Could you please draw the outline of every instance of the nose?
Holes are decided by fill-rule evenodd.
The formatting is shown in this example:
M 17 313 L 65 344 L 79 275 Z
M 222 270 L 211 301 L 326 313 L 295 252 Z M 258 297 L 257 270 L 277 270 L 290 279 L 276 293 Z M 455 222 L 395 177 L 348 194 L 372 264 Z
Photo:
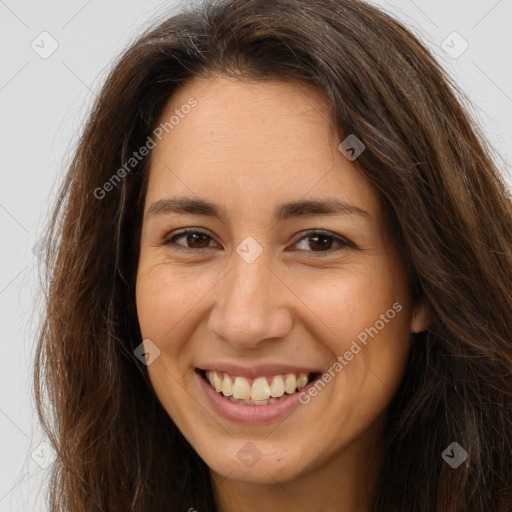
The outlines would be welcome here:
M 289 306 L 289 302 L 293 295 L 269 264 L 269 260 L 264 251 L 255 261 L 248 263 L 235 252 L 233 256 L 233 263 L 228 272 L 215 289 L 215 303 L 209 316 L 208 325 L 209 330 L 234 346 L 241 348 L 259 348 L 264 341 L 284 337 L 291 330 L 293 321 Z

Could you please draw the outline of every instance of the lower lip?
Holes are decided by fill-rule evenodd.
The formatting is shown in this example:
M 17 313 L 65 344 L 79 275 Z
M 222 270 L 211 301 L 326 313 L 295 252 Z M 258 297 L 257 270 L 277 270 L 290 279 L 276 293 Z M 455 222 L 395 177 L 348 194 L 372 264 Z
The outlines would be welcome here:
M 218 414 L 231 421 L 248 424 L 260 424 L 267 423 L 281 419 L 287 416 L 297 408 L 301 404 L 299 400 L 299 394 L 305 391 L 315 383 L 313 381 L 299 391 L 280 400 L 271 404 L 263 405 L 253 405 L 239 404 L 231 401 L 225 398 L 221 394 L 214 390 L 210 384 L 208 384 L 199 371 L 195 371 L 201 387 L 208 400 Z

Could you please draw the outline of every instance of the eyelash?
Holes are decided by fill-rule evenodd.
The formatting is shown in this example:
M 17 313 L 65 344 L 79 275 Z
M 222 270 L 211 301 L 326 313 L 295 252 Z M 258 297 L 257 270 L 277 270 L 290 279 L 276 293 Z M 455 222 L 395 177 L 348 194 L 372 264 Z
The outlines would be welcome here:
M 315 236 L 323 236 L 334 240 L 341 246 L 336 249 L 329 249 L 325 251 L 304 251 L 309 252 L 316 256 L 322 257 L 324 255 L 330 255 L 344 248 L 355 248 L 355 245 L 342 237 L 323 230 L 310 230 L 305 233 L 294 245 L 308 238 Z M 188 252 L 197 252 L 212 248 L 211 247 L 195 248 L 186 247 L 175 243 L 174 240 L 184 237 L 189 234 L 201 234 L 213 240 L 213 238 L 207 233 L 201 230 L 194 228 L 186 228 L 170 237 L 163 240 L 162 245 L 169 246 L 174 245 L 177 250 Z

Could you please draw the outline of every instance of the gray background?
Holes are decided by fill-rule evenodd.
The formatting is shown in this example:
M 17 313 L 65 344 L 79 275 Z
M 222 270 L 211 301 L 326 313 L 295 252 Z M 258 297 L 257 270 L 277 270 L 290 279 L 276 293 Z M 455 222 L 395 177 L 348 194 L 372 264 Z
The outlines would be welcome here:
M 32 394 L 32 366 L 39 315 L 38 302 L 37 245 L 51 203 L 92 100 L 113 60 L 153 19 L 173 10 L 177 2 L 118 0 L 78 0 L 58 1 L 0 0 L 0 128 L 1 132 L 0 211 L 1 242 L 0 257 L 1 364 L 0 377 L 0 511 L 45 511 L 43 490 L 48 474 L 46 467 L 52 456 L 35 418 Z M 400 19 L 426 43 L 471 100 L 473 116 L 501 157 L 500 165 L 508 181 L 512 184 L 512 74 L 510 54 L 512 47 L 512 0 L 426 0 L 372 1 Z M 51 55 L 46 56 L 54 44 L 59 46 Z

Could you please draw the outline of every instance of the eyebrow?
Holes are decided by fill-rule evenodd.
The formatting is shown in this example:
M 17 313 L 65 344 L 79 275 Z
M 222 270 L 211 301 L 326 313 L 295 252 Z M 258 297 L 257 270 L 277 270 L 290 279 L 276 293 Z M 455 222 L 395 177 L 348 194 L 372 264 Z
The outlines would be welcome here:
M 354 215 L 366 218 L 370 216 L 368 212 L 361 208 L 336 198 L 326 198 L 314 200 L 303 200 L 288 202 L 278 206 L 274 211 L 274 216 L 277 220 L 282 221 L 294 217 L 317 215 L 339 215 L 343 214 Z M 164 198 L 152 203 L 146 214 L 146 218 L 154 217 L 158 215 L 175 214 L 186 214 L 201 215 L 213 217 L 225 222 L 225 217 L 221 208 L 213 203 L 202 199 L 189 197 L 171 197 L 169 198 Z

